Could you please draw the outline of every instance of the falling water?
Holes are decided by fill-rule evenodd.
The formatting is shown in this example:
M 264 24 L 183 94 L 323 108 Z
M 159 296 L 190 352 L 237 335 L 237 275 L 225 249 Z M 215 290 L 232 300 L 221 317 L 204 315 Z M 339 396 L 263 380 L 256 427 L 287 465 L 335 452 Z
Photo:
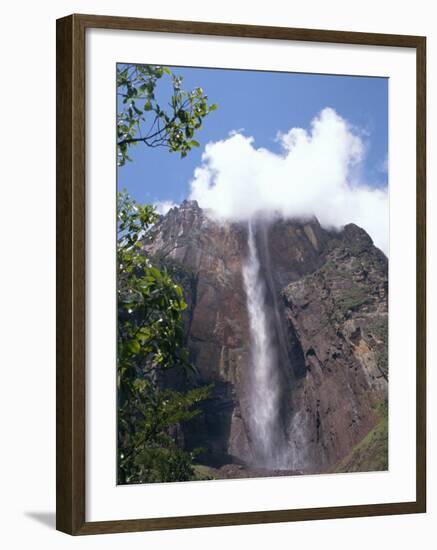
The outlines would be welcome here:
M 261 268 L 252 221 L 248 224 L 248 256 L 243 266 L 243 277 L 247 299 L 247 305 L 250 323 L 252 374 L 250 418 L 252 443 L 256 462 L 262 466 L 272 468 L 285 468 L 284 460 L 285 452 L 285 439 L 281 427 L 279 410 L 280 396 L 279 359 L 278 355 L 277 336 L 274 331 L 274 321 L 269 314 L 266 283 Z M 274 310 L 273 315 L 277 315 L 277 304 L 274 303 Z

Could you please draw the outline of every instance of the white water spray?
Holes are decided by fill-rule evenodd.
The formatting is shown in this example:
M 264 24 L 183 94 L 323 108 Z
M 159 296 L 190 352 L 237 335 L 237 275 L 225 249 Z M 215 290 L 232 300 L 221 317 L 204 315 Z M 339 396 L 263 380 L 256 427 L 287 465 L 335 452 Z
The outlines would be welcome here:
M 280 429 L 279 414 L 279 396 L 278 355 L 274 343 L 273 329 L 267 313 L 266 286 L 262 276 L 252 223 L 248 223 L 248 256 L 242 270 L 246 294 L 250 326 L 252 366 L 251 409 L 250 415 L 251 437 L 256 460 L 260 466 L 272 468 L 284 468 L 284 439 Z

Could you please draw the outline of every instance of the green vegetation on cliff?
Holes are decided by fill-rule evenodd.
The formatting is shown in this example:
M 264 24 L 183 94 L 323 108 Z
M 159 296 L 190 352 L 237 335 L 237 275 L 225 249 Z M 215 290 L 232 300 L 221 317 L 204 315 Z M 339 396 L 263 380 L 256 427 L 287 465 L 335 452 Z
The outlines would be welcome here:
M 380 417 L 379 421 L 376 425 L 352 450 L 347 457 L 336 466 L 333 471 L 337 473 L 355 472 L 383 471 L 388 470 L 388 410 L 387 403 L 385 402 L 379 406 L 378 410 Z

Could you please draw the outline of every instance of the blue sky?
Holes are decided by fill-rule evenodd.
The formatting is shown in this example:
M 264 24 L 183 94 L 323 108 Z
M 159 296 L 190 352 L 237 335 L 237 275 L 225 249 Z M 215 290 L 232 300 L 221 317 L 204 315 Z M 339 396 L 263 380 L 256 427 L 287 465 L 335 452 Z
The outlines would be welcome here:
M 388 139 L 388 80 L 383 78 L 322 75 L 196 68 L 170 67 L 175 74 L 183 76 L 183 86 L 187 91 L 200 86 L 208 96 L 209 102 L 218 104 L 218 109 L 207 117 L 202 128 L 194 137 L 202 147 L 193 150 L 182 160 L 179 154 L 170 154 L 166 148 L 150 149 L 141 145 L 131 148 L 129 153 L 133 160 L 119 169 L 118 189 L 126 187 L 132 196 L 140 202 L 172 201 L 179 202 L 189 195 L 189 184 L 193 177 L 194 169 L 201 164 L 201 155 L 207 143 L 225 139 L 231 131 L 240 130 L 243 135 L 254 137 L 254 148 L 262 147 L 280 153 L 280 145 L 276 139 L 278 132 L 286 132 L 294 127 L 309 129 L 311 121 L 326 107 L 331 107 L 354 127 L 364 141 L 366 152 L 360 178 L 373 187 L 385 187 L 387 178 L 384 168 L 387 159 Z M 158 102 L 164 103 L 168 97 L 170 82 L 169 77 L 162 77 L 155 92 Z

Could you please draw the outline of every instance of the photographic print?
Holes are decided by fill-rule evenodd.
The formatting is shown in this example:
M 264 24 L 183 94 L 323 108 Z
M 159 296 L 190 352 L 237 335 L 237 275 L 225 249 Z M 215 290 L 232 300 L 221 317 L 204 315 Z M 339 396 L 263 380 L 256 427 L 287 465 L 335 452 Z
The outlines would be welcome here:
M 378 471 L 388 471 L 388 263 L 389 221 L 388 198 L 388 78 L 119 63 L 116 70 L 117 86 L 116 150 L 117 158 L 117 474 L 118 484 L 158 483 Z

